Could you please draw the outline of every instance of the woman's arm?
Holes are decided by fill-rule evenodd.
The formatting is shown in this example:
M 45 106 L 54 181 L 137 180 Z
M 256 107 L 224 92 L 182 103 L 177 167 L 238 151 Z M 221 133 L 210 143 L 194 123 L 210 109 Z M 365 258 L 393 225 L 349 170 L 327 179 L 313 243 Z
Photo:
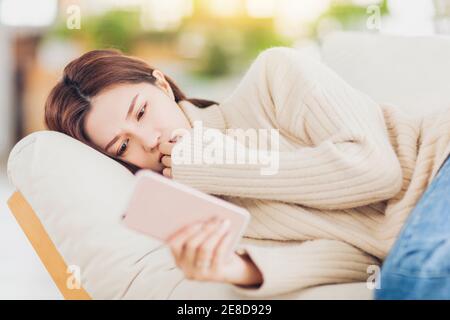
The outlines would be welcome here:
M 279 163 L 274 175 L 262 175 L 263 168 L 267 168 L 267 164 L 236 163 L 192 164 L 172 164 L 173 178 L 208 193 L 224 195 L 276 200 L 296 203 L 311 207 L 331 209 L 351 208 L 390 198 L 401 190 L 402 176 L 400 164 L 389 141 L 381 109 L 367 96 L 352 88 L 327 67 L 314 60 L 300 54 L 296 50 L 287 48 L 273 48 L 263 52 L 255 61 L 244 80 L 224 108 L 254 108 L 256 103 L 268 117 L 273 119 L 279 128 L 308 145 L 291 152 L 274 152 L 273 157 Z M 225 153 L 235 152 L 249 154 L 254 150 L 241 144 L 238 150 L 224 149 Z M 190 139 L 190 147 L 203 142 Z M 232 138 L 223 133 L 224 140 Z M 244 100 L 248 104 L 240 105 Z
M 269 297 L 290 292 L 312 286 L 329 284 L 367 281 L 369 277 L 368 267 L 372 265 L 380 266 L 379 260 L 346 243 L 335 240 L 314 240 L 303 242 L 292 242 L 284 244 L 251 245 L 249 244 L 241 245 L 239 249 L 246 252 L 261 272 L 263 281 L 261 285 L 252 287 L 236 285 L 231 285 L 234 291 L 240 294 L 254 298 L 263 297 Z
M 366 281 L 370 275 L 367 271 L 369 266 L 380 264 L 379 260 L 346 243 L 336 240 L 321 240 L 280 242 L 269 240 L 258 240 L 254 244 L 245 239 L 239 244 L 237 250 L 229 258 L 225 258 L 224 254 L 230 243 L 231 238 L 227 236 L 226 228 L 212 220 L 203 224 L 194 224 L 182 228 L 171 236 L 167 243 L 178 269 L 182 271 L 185 278 L 193 280 L 219 282 L 230 285 L 237 293 L 252 297 L 271 297 L 312 286 L 336 283 L 357 282 Z M 211 262 L 202 268 L 198 263 Z

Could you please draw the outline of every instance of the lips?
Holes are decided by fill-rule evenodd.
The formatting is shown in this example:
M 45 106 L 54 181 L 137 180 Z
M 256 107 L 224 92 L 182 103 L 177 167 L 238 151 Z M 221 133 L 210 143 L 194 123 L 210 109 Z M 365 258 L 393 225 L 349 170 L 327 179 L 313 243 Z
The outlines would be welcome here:
M 165 154 L 160 153 L 159 160 L 160 163 L 161 161 L 161 160 L 164 155 Z

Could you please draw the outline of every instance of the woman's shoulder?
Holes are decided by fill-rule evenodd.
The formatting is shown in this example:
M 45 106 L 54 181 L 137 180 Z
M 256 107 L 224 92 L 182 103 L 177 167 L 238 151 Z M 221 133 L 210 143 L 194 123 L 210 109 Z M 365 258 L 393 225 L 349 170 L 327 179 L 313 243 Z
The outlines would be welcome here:
M 282 46 L 277 46 L 275 47 L 271 47 L 264 50 L 259 53 L 255 61 L 264 61 L 268 65 L 277 67 L 283 65 L 289 68 L 292 67 L 292 64 L 301 64 L 307 66 L 313 66 L 321 63 L 319 56 L 313 55 L 309 52 L 298 48 Z

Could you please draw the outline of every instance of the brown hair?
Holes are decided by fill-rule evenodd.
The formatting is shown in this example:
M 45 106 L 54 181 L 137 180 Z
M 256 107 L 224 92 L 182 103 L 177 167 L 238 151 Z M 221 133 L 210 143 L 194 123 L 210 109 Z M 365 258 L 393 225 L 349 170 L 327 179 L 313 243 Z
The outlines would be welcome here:
M 89 139 L 84 129 L 84 119 L 91 106 L 91 99 L 105 89 L 111 86 L 123 83 L 140 83 L 144 82 L 155 84 L 156 79 L 152 74 L 154 69 L 141 59 L 124 55 L 121 51 L 114 49 L 105 49 L 103 50 L 93 50 L 86 53 L 69 63 L 64 69 L 62 78 L 52 89 L 45 103 L 45 123 L 49 130 L 57 131 L 70 136 L 90 146 L 122 164 L 134 173 L 141 168 L 134 165 L 113 157 L 106 153 Z M 203 109 L 217 102 L 201 99 L 187 98 L 171 78 L 165 75 L 166 80 L 170 85 L 176 101 L 186 100 Z

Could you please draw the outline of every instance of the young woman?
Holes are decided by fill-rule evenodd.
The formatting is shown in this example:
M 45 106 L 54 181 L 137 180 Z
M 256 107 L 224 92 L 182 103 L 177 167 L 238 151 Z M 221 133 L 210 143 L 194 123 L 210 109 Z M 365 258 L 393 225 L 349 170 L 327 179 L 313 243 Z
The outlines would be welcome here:
M 412 117 L 391 106 L 378 104 L 350 86 L 326 66 L 290 48 L 276 47 L 263 51 L 254 61 L 234 92 L 220 104 L 212 101 L 188 98 L 169 77 L 140 60 L 113 50 L 96 50 L 86 53 L 65 67 L 62 79 L 52 90 L 46 103 L 45 118 L 48 128 L 64 133 L 87 144 L 123 164 L 133 172 L 143 168 L 152 170 L 208 193 L 216 195 L 248 209 L 253 216 L 239 250 L 229 259 L 224 259 L 222 253 L 227 241 L 227 227 L 215 221 L 186 227 L 173 235 L 169 244 L 178 267 L 191 279 L 229 283 L 238 293 L 254 297 L 270 296 L 320 284 L 366 281 L 374 268 L 389 256 L 376 285 L 378 298 L 450 297 L 449 193 L 450 108 L 438 114 L 424 117 Z M 227 139 L 227 129 L 279 129 L 278 167 L 275 174 L 262 175 L 262 163 L 175 163 L 171 157 L 174 146 L 204 143 L 198 140 L 181 138 L 174 143 L 172 133 L 180 128 L 192 133 L 197 121 Z M 412 222 L 406 224 L 406 231 L 392 247 L 412 210 Z M 255 149 L 241 142 L 239 153 Z M 414 216 L 432 217 L 432 222 Z

